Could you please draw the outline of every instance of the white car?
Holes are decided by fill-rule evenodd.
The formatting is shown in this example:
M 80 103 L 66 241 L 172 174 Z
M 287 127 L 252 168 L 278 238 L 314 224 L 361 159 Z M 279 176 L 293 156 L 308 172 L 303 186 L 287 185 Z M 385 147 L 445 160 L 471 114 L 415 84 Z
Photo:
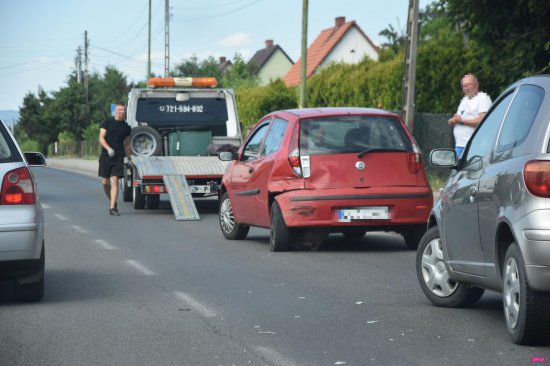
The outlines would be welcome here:
M 43 297 L 45 257 L 44 240 L 44 219 L 42 207 L 39 201 L 35 181 L 29 166 L 45 166 L 45 156 L 40 153 L 22 153 L 16 141 L 4 123 L 0 119 L 0 277 L 14 280 L 15 293 L 12 297 L 17 301 L 38 301 Z

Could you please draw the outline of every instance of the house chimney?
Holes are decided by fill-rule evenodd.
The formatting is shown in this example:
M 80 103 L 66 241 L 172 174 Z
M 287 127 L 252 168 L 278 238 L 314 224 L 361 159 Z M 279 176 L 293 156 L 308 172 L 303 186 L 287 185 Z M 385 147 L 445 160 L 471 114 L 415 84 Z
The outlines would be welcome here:
M 219 64 L 224 64 L 226 62 L 226 58 L 225 56 L 221 56 L 220 58 L 219 56 Z
M 345 24 L 346 20 L 345 16 L 335 17 L 335 28 L 338 28 Z
M 265 44 L 266 48 L 270 48 L 273 47 L 273 40 L 271 39 L 267 39 L 265 42 Z

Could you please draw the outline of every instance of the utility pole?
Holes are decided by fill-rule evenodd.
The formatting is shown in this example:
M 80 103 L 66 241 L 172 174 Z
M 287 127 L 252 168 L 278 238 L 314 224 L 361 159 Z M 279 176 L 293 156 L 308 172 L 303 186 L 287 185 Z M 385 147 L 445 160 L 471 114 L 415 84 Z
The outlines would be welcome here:
M 77 81 L 78 84 L 82 83 L 82 49 L 80 45 L 77 49 L 76 67 Z
M 307 33 L 308 11 L 308 0 L 303 0 L 302 25 L 302 31 L 301 54 L 301 74 L 300 89 L 299 108 L 304 108 L 307 106 L 306 97 L 307 75 Z
M 84 80 L 85 96 L 85 100 L 87 106 L 88 104 L 88 99 L 89 101 L 88 94 L 89 96 L 88 79 L 88 48 L 89 44 L 87 31 L 85 31 L 84 36 L 84 62 L 85 66 L 84 73 Z
M 416 58 L 418 38 L 419 28 L 419 19 L 418 0 L 409 0 L 409 6 L 407 28 L 407 34 L 405 52 L 405 57 L 403 71 L 402 100 L 401 102 L 402 116 L 404 121 L 411 132 L 413 129 L 415 109 L 415 85 L 416 63 Z
M 148 51 L 147 72 L 146 77 L 147 81 L 150 78 L 151 74 L 151 0 L 148 0 L 149 9 L 148 18 Z
M 165 77 L 169 77 L 169 0 L 165 0 Z

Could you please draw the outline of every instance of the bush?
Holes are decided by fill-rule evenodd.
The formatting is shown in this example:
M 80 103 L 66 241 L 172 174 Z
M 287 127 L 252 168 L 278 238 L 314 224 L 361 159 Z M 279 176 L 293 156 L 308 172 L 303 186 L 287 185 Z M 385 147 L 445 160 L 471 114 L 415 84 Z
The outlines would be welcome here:
M 29 139 L 28 139 L 19 144 L 22 151 L 27 152 L 42 152 L 39 142 L 35 140 Z
M 241 122 L 244 130 L 256 123 L 261 117 L 273 111 L 278 110 L 297 108 L 296 96 L 296 92 L 294 88 L 288 88 L 280 78 L 264 86 L 246 86 L 238 88 L 235 93 L 239 116 Z

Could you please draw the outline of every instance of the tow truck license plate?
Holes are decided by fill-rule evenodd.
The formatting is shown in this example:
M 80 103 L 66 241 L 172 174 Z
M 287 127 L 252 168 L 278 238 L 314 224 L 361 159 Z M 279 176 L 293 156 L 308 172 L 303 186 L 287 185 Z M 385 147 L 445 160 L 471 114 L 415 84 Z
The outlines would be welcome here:
M 366 207 L 359 207 L 340 209 L 337 210 L 338 218 L 338 222 L 349 222 L 359 220 L 371 220 L 390 219 L 390 214 L 388 206 L 368 206 Z
M 189 187 L 191 193 L 202 193 L 206 194 L 211 193 L 210 186 L 206 185 L 202 186 L 198 185 L 194 185 Z

